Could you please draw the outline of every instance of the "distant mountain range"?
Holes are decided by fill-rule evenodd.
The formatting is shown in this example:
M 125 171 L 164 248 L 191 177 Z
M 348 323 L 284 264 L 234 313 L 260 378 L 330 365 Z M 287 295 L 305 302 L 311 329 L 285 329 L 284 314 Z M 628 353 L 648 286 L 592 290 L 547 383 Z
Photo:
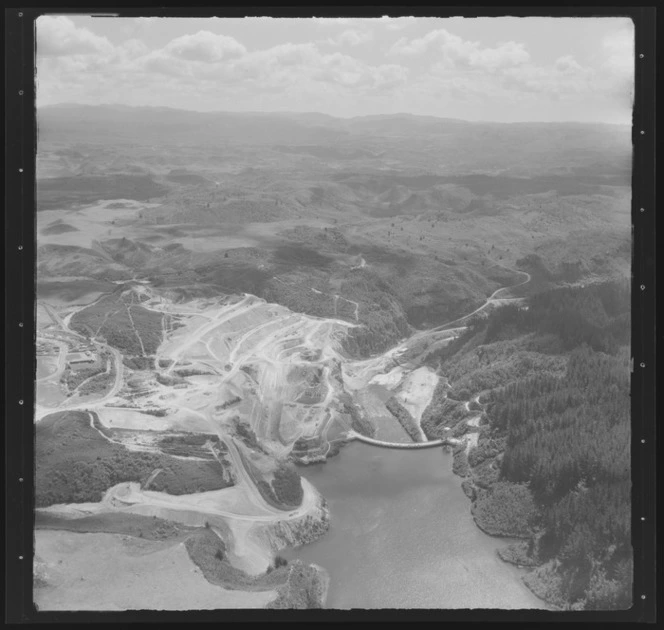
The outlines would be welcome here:
M 392 114 L 375 114 L 346 117 L 340 117 L 320 112 L 277 111 L 272 112 L 256 111 L 204 111 L 188 110 L 163 106 L 137 106 L 122 104 L 111 104 L 91 105 L 75 103 L 59 103 L 43 106 L 38 108 L 39 113 L 50 110 L 68 110 L 99 109 L 129 112 L 144 111 L 209 116 L 258 117 L 293 118 L 302 123 L 326 123 L 331 124 L 352 121 L 358 122 L 365 121 L 393 121 L 398 120 L 427 122 L 433 124 L 444 122 L 449 123 L 514 126 L 580 126 L 585 127 L 592 126 L 609 128 L 614 127 L 627 129 L 630 125 L 624 125 L 605 123 L 592 123 L 571 121 L 563 122 L 519 122 L 507 123 L 487 121 L 471 121 L 463 119 L 428 115 L 422 115 L 405 112 L 400 112 Z
M 134 107 L 123 105 L 102 105 L 96 106 L 65 104 L 39 108 L 37 114 L 39 143 L 114 144 L 153 146 L 256 146 L 307 147 L 305 153 L 318 154 L 333 147 L 344 154 L 377 156 L 385 152 L 388 160 L 427 164 L 433 173 L 463 172 L 506 173 L 523 175 L 574 172 L 583 169 L 606 176 L 618 174 L 628 179 L 631 171 L 631 130 L 630 126 L 576 123 L 486 123 L 408 114 L 364 116 L 344 119 L 318 113 L 199 112 L 160 107 Z

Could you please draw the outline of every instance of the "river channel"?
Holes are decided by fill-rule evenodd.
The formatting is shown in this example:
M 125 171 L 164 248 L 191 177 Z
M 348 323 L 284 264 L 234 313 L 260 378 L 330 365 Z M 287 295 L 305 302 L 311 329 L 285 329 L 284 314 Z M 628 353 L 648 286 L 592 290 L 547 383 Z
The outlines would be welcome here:
M 299 472 L 315 485 L 326 499 L 330 508 L 331 524 L 329 532 L 318 541 L 283 554 L 289 558 L 298 558 L 324 567 L 331 576 L 326 608 L 499 608 L 503 609 L 542 608 L 547 607 L 522 584 L 520 570 L 501 561 L 495 551 L 506 542 L 485 535 L 475 525 L 470 512 L 470 503 L 463 493 L 460 479 L 452 473 L 452 455 L 440 448 L 416 450 L 392 450 L 354 442 L 344 447 L 340 453 L 323 464 L 299 468 Z

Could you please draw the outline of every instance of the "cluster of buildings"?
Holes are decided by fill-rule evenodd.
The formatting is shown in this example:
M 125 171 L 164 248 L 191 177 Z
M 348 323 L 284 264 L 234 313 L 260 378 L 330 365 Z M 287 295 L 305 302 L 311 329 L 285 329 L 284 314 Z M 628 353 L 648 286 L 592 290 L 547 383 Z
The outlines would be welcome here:
M 58 347 L 51 343 L 43 341 L 37 341 L 36 346 L 36 355 L 52 355 L 58 353 Z
M 87 352 L 95 352 L 95 347 L 92 343 L 83 341 L 77 341 L 76 343 L 71 345 L 71 352 L 75 353 L 78 352 L 84 353 Z

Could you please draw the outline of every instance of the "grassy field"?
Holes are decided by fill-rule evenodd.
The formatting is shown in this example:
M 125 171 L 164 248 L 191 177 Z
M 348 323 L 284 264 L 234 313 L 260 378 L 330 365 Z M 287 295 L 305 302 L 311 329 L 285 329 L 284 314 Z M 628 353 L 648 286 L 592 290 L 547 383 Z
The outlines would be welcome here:
M 35 533 L 35 578 L 34 600 L 40 611 L 75 611 L 178 610 L 183 611 L 258 608 L 263 608 L 277 596 L 275 591 L 250 592 L 223 589 L 207 581 L 200 570 L 192 563 L 184 543 L 177 540 L 151 540 L 120 534 L 96 533 L 80 533 L 39 529 Z

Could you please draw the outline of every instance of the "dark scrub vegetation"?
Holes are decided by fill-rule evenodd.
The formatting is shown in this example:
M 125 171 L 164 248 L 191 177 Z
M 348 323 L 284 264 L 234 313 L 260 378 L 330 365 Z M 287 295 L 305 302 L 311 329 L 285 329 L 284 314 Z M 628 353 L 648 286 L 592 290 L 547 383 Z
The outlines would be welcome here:
M 121 351 L 124 355 L 142 357 L 154 354 L 162 340 L 162 315 L 146 309 L 134 303 L 133 296 L 122 295 L 120 290 L 103 297 L 92 305 L 75 313 L 71 321 L 71 328 L 81 334 L 105 339 L 108 344 Z
M 630 435 L 629 284 L 617 281 L 580 288 L 555 289 L 528 298 L 528 310 L 510 306 L 496 310 L 484 322 L 478 321 L 459 338 L 440 351 L 441 371 L 450 375 L 456 389 L 470 371 L 482 369 L 482 357 L 490 357 L 487 371 L 502 361 L 500 377 L 481 391 L 488 424 L 480 426 L 477 446 L 467 453 L 460 447 L 455 454 L 455 471 L 466 478 L 464 490 L 473 500 L 473 516 L 480 527 L 491 534 L 524 538 L 501 551 L 503 559 L 524 566 L 535 567 L 524 580 L 538 596 L 561 608 L 586 609 L 624 609 L 631 604 L 632 556 L 630 521 Z M 424 430 L 430 438 L 437 437 L 453 422 L 439 415 L 444 409 L 440 398 L 425 414 Z M 563 359 L 565 369 L 545 369 Z M 532 370 L 521 369 L 524 358 L 529 358 Z
M 421 441 L 420 430 L 419 426 L 407 409 L 400 403 L 396 397 L 391 396 L 386 403 L 386 408 L 394 415 L 413 441 L 417 442 Z
M 63 530 L 82 533 L 110 533 L 127 535 L 152 540 L 166 540 L 182 538 L 192 532 L 194 528 L 172 521 L 159 518 L 155 516 L 146 516 L 138 514 L 109 512 L 74 519 L 61 517 L 55 514 L 37 510 L 35 514 L 35 528 L 43 529 Z
M 87 412 L 70 411 L 51 414 L 41 420 L 36 426 L 36 506 L 41 507 L 62 503 L 98 502 L 107 489 L 119 483 L 130 481 L 144 483 L 156 470 L 160 470 L 151 483 L 149 489 L 177 495 L 221 489 L 233 484 L 225 480 L 221 466 L 217 460 L 204 461 L 184 460 L 155 452 L 129 451 L 121 445 L 114 443 L 103 437 L 97 429 L 90 425 L 90 418 Z
M 268 608 L 309 609 L 322 607 L 325 586 L 321 574 L 315 567 L 303 564 L 299 559 L 289 563 L 277 556 L 274 564 L 264 574 L 252 576 L 235 567 L 227 560 L 226 545 L 211 528 L 201 528 L 189 536 L 185 543 L 186 548 L 192 560 L 200 569 L 208 582 L 233 590 L 258 591 L 277 591 L 277 598 L 268 604 Z

